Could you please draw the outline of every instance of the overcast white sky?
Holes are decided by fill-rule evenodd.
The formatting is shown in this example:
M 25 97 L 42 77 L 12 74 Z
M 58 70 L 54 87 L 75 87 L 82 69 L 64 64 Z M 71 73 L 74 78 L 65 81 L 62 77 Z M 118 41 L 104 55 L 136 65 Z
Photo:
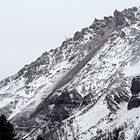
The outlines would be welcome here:
M 74 33 L 78 30 L 80 30 L 85 27 L 91 25 L 95 18 L 103 18 L 103 16 L 108 16 L 112 15 L 115 9 L 122 10 L 126 8 L 136 6 L 140 6 L 140 0 L 0 0 L 0 79 L 2 79 L 13 74 L 14 74 L 26 64 L 30 63 L 38 57 L 44 52 L 56 47 L 60 46 L 63 41 L 64 41 L 65 37 L 72 37 Z

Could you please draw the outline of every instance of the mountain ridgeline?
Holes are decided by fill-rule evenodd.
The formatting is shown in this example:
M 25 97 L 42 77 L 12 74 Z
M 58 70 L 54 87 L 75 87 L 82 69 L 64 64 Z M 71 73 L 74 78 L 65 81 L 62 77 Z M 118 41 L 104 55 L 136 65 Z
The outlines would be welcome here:
M 26 65 L 16 74 L 1 81 L 0 84 L 0 113 L 5 114 L 15 127 L 17 136 L 25 140 L 41 139 L 46 140 L 132 140 L 130 139 L 138 140 L 140 137 L 139 128 L 140 130 L 140 122 L 139 111 L 140 101 L 139 97 L 140 89 L 140 71 L 139 73 L 140 63 L 140 8 L 135 7 L 126 9 L 121 12 L 116 10 L 115 11 L 113 16 L 105 17 L 101 20 L 95 19 L 92 25 L 76 32 L 73 38 L 70 38 L 64 41 L 60 47 L 45 53 L 35 61 L 30 64 Z

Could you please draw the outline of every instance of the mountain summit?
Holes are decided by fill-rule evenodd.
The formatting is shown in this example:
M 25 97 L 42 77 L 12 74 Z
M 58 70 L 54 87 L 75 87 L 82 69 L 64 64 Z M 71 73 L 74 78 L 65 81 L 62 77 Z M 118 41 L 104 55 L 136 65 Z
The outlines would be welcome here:
M 115 10 L 114 15 L 109 17 L 105 17 L 101 20 L 95 19 L 92 25 L 76 32 L 73 38 L 70 38 L 64 41 L 60 47 L 45 53 L 35 61 L 28 65 L 26 65 L 16 74 L 1 81 L 0 84 L 0 114 L 6 114 L 13 123 L 20 138 L 30 140 L 35 138 L 39 135 L 43 137 L 46 140 L 131 140 L 133 139 L 138 140 L 140 137 L 139 131 L 140 127 L 139 107 L 140 103 L 139 97 L 140 89 L 140 70 L 140 8 L 134 7 L 120 12 Z

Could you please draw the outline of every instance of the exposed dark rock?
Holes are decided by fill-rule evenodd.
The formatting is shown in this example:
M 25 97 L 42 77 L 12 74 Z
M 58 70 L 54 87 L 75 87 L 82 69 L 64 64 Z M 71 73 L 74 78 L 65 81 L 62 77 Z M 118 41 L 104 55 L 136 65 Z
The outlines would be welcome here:
M 130 110 L 130 109 L 139 107 L 140 105 L 140 99 L 139 95 L 140 91 L 140 77 L 138 76 L 137 76 L 133 78 L 132 83 L 131 90 L 132 96 L 129 101 L 127 108 Z
M 51 105 L 55 104 L 55 101 L 60 97 L 56 94 L 52 96 L 49 100 L 49 105 Z
M 26 85 L 33 81 L 36 77 L 42 74 L 44 74 L 48 72 L 48 71 L 47 67 L 50 62 L 48 55 L 49 55 L 48 52 L 44 52 L 46 53 L 43 53 L 41 57 L 40 57 L 35 61 L 33 62 L 29 65 L 25 65 L 25 67 L 19 71 L 17 75 L 16 74 L 16 79 L 23 75 L 24 78 L 26 79 L 25 83 Z M 39 68 L 43 65 L 45 65 L 47 66 L 43 68 L 45 69 L 43 70 Z
M 135 41 L 140 41 L 140 35 L 138 35 L 135 37 Z
M 108 17 L 104 17 L 107 19 L 105 20 L 101 20 L 95 19 L 93 23 L 90 27 L 91 28 L 98 34 L 101 35 L 103 35 L 106 27 L 107 27 L 110 22 L 109 18 L 110 20 L 110 17 L 106 18 Z
M 131 91 L 132 95 L 138 95 L 140 91 L 140 77 L 138 76 L 136 77 L 134 77 L 132 81 Z
M 9 78 L 7 78 L 3 80 L 0 82 L 0 88 L 4 87 L 5 86 L 9 83 L 11 79 Z
M 111 96 L 109 95 L 107 95 L 105 99 L 107 103 L 108 109 L 110 109 L 111 112 L 116 112 L 117 109 L 119 109 L 118 104 L 114 102 Z
M 114 101 L 115 101 L 119 104 L 125 101 L 126 102 L 130 101 L 129 100 L 129 97 L 127 93 L 127 89 L 126 91 L 124 87 L 119 87 L 121 88 L 116 88 L 114 94 L 112 93 L 114 97 Z
M 76 41 L 82 38 L 82 33 L 78 31 L 74 34 L 73 40 L 74 38 L 74 41 Z
M 88 28 L 83 28 L 81 32 L 82 35 L 85 35 L 88 30 Z
M 124 10 L 124 14 L 128 20 L 129 19 L 131 22 L 131 23 L 135 23 L 133 22 L 137 20 L 134 13 L 131 9 L 126 9 L 128 10 Z
M 130 9 L 133 11 L 136 12 L 138 11 L 138 8 L 136 7 L 134 7 Z
M 140 106 L 140 98 L 138 97 L 132 96 L 129 101 L 127 108 L 130 110 L 133 108 L 136 108 Z
M 128 102 L 129 100 L 129 95 L 127 94 L 128 92 L 126 88 L 125 90 L 125 86 L 121 86 L 123 87 L 117 87 L 113 89 L 111 90 L 113 91 L 109 91 L 111 92 L 107 95 L 105 99 L 107 103 L 107 105 L 111 112 L 115 112 L 118 108 L 119 110 L 119 104 L 124 102 Z
M 116 10 L 115 9 L 114 16 L 116 24 L 116 27 L 121 26 L 125 23 L 125 18 L 122 12 L 120 12 Z
M 56 124 L 56 126 L 55 126 L 56 127 L 51 129 L 48 133 L 44 135 L 44 140 L 60 140 L 60 138 L 67 134 L 65 134 L 65 131 L 63 127 L 61 127 L 61 124 Z M 66 136 L 67 137 L 67 136 Z M 67 138 L 66 138 L 67 139 Z
M 120 37 L 123 38 L 126 36 L 125 32 L 122 31 L 120 34 Z
M 62 42 L 62 46 L 67 46 L 70 42 L 71 41 L 73 40 L 70 38 Z
M 114 17 L 111 16 L 109 17 L 104 17 L 104 18 L 106 22 L 107 23 L 111 23 L 112 22 L 112 18 Z
M 87 94 L 85 97 L 84 95 L 83 101 L 83 105 L 87 105 L 92 101 L 93 95 L 94 94 L 91 93 Z
M 42 137 L 42 136 L 39 135 L 36 140 L 44 140 Z
M 55 100 L 55 104 L 50 115 L 51 121 L 52 123 L 56 122 L 60 122 L 68 117 L 69 117 L 70 114 L 73 110 L 74 109 L 77 107 L 78 107 L 82 104 L 83 100 L 80 94 L 75 90 L 70 91 L 66 90 L 65 90 L 63 91 L 62 91 L 61 95 Z
M 68 118 L 70 113 L 68 109 L 69 108 L 62 106 L 64 107 L 56 106 L 55 106 L 52 113 L 50 115 L 52 124 L 53 123 L 57 122 L 61 122 L 65 119 Z
M 77 56 L 73 55 L 75 56 L 71 56 L 69 59 L 69 63 L 70 62 Z
M 112 42 L 118 37 L 113 36 L 115 37 L 111 37 L 110 41 Z

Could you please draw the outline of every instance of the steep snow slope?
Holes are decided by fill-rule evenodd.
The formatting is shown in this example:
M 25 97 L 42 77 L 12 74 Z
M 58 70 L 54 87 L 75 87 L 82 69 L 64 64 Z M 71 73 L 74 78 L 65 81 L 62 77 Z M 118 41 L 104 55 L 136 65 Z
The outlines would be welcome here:
M 14 123 L 19 134 L 21 136 L 25 139 L 30 139 L 40 134 L 46 139 L 53 140 L 84 140 L 110 138 L 114 134 L 119 133 L 117 138 L 130 140 L 139 135 L 138 131 L 140 126 L 139 115 L 138 117 L 139 108 L 128 111 L 127 106 L 130 95 L 131 97 L 130 89 L 132 77 L 140 74 L 139 70 L 140 56 L 140 8 L 130 8 L 132 9 L 127 9 L 122 12 L 116 11 L 114 13 L 114 17 L 106 17 L 102 20 L 98 20 L 96 19 L 90 27 L 82 29 L 82 31 L 75 33 L 74 37 L 63 42 L 61 46 L 56 49 L 49 52 L 46 52 L 34 62 L 29 65 L 27 65 L 16 74 L 0 82 L 0 107 L 1 113 L 5 113 Z M 74 101 L 75 105 L 66 106 L 66 104 L 61 102 L 57 103 L 60 99 L 65 97 L 69 100 Z M 64 108 L 58 112 L 55 110 L 57 107 Z M 68 110 L 68 115 L 63 116 L 66 112 Z M 62 94 L 67 88 L 68 92 Z M 96 47 L 98 51 L 94 50 Z M 60 103 L 63 106 L 59 106 Z

